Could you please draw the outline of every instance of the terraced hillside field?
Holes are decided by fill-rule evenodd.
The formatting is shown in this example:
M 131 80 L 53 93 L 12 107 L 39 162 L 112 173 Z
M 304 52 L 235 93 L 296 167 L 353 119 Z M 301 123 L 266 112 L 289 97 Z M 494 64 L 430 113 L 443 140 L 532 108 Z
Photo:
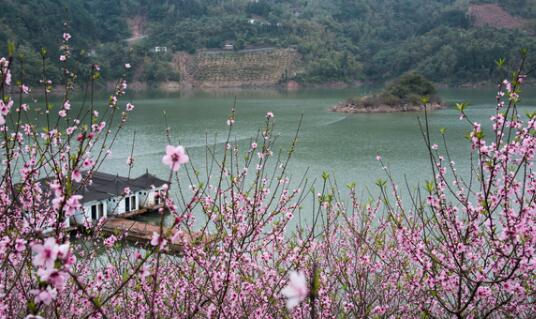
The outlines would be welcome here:
M 216 51 L 202 50 L 193 55 L 182 53 L 177 54 L 175 61 L 178 67 L 181 77 L 181 86 L 186 87 L 211 88 L 243 87 L 269 86 L 278 84 L 288 76 L 293 75 L 298 55 L 294 49 L 285 49 L 264 48 L 260 49 L 253 49 L 238 51 Z
M 500 6 L 496 4 L 474 4 L 469 7 L 468 13 L 473 20 L 473 24 L 478 27 L 487 26 L 494 27 L 500 29 L 519 29 L 523 28 L 526 23 L 522 18 L 513 16 L 505 10 Z

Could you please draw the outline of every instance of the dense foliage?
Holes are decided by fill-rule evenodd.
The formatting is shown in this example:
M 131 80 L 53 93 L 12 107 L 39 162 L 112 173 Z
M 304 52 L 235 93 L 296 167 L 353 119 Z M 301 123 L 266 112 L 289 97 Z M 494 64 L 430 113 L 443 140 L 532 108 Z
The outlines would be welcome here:
M 398 104 L 417 104 L 422 103 L 422 97 L 426 97 L 430 100 L 436 102 L 440 99 L 437 95 L 436 89 L 432 83 L 419 74 L 413 73 L 403 75 L 403 76 L 387 86 L 382 95 Z
M 499 30 L 489 27 L 475 28 L 467 12 L 469 4 L 493 1 L 418 0 L 329 0 L 265 0 L 257 1 L 235 0 L 132 0 L 110 1 L 101 0 L 25 1 L 5 0 L 0 15 L 0 43 L 12 39 L 32 56 L 30 49 L 38 50 L 60 41 L 50 30 L 62 29 L 63 20 L 69 23 L 67 29 L 81 36 L 76 40 L 77 47 L 85 49 L 75 53 L 91 60 L 97 56 L 104 65 L 102 76 L 112 78 L 122 74 L 114 61 L 129 55 L 140 69 L 133 75 L 139 80 L 160 80 L 178 79 L 177 71 L 170 67 L 173 52 L 180 51 L 194 52 L 202 48 L 220 48 L 226 43 L 235 43 L 236 48 L 267 46 L 283 47 L 296 46 L 304 58 L 295 79 L 302 82 L 351 81 L 359 80 L 382 82 L 413 70 L 436 82 L 455 84 L 485 80 L 489 77 L 498 58 L 513 59 L 521 47 L 536 48 L 536 41 L 530 32 L 534 27 L 536 7 L 532 1 L 499 1 L 503 8 L 527 20 L 527 30 Z M 131 43 L 125 42 L 131 35 L 134 24 L 145 37 Z M 150 50 L 156 46 L 168 47 L 168 54 L 155 54 Z

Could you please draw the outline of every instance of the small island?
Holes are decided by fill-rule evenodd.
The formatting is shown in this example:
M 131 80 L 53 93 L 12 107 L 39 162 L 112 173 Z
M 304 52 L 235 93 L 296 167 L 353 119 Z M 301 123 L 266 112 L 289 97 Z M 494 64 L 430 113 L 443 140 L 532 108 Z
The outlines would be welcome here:
M 436 110 L 444 107 L 433 84 L 421 75 L 414 73 L 408 73 L 386 86 L 381 92 L 374 94 L 361 97 L 351 98 L 345 101 L 339 103 L 330 109 L 335 112 L 352 113 L 378 113 L 401 112 L 411 112 L 425 110 L 422 101 L 423 97 L 428 98 L 428 103 L 426 104 L 427 110 Z

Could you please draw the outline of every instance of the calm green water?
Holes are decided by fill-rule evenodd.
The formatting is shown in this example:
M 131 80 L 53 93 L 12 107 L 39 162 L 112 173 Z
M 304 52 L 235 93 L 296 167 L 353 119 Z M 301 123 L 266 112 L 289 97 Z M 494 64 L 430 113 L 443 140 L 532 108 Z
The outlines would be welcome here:
M 264 122 L 266 112 L 271 111 L 275 116 L 279 147 L 286 149 L 296 131 L 300 117 L 303 113 L 303 123 L 296 152 L 288 172 L 295 178 L 300 178 L 309 169 L 308 177 L 320 179 L 322 172 L 326 171 L 336 178 L 340 186 L 355 181 L 362 197 L 376 192 L 375 181 L 386 176 L 380 165 L 375 159 L 376 154 L 380 153 L 397 181 L 403 185 L 405 177 L 411 186 L 416 186 L 429 178 L 430 170 L 425 148 L 418 126 L 417 117 L 424 114 L 408 113 L 374 114 L 344 114 L 328 112 L 328 108 L 344 98 L 366 93 L 363 89 L 326 90 L 320 89 L 292 92 L 280 92 L 272 90 L 261 90 L 215 93 L 198 93 L 175 95 L 150 94 L 130 97 L 136 106 L 130 117 L 128 126 L 121 134 L 113 149 L 113 155 L 102 169 L 111 173 L 126 174 L 125 161 L 130 152 L 134 131 L 136 131 L 136 141 L 134 150 L 135 164 L 132 175 L 142 174 L 146 169 L 165 179 L 170 171 L 160 162 L 166 143 L 165 130 L 166 126 L 162 114 L 166 113 L 168 124 L 171 130 L 173 144 L 185 145 L 193 162 L 200 168 L 204 167 L 205 153 L 205 138 L 223 144 L 228 128 L 226 120 L 237 96 L 236 122 L 233 135 L 244 150 L 249 144 L 249 138 L 255 135 Z M 459 120 L 457 111 L 453 107 L 431 113 L 430 121 L 436 140 L 440 145 L 439 128 L 446 128 L 450 153 L 459 166 L 460 173 L 467 172 L 469 147 L 463 136 L 468 129 L 467 124 Z M 441 91 L 442 99 L 451 104 L 460 101 L 468 101 L 472 106 L 468 112 L 473 120 L 486 124 L 494 109 L 496 90 L 450 89 Z M 525 92 L 522 109 L 533 110 L 536 105 L 536 91 Z

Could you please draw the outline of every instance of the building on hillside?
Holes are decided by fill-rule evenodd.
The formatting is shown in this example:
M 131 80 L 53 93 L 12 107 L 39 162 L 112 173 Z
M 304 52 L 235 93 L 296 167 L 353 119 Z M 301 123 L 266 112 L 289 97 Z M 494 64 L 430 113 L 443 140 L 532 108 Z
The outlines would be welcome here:
M 230 43 L 226 43 L 225 45 L 224 43 L 223 49 L 226 50 L 233 50 L 234 48 L 234 44 Z
M 156 46 L 150 50 L 152 51 L 150 52 L 157 53 L 167 53 L 168 49 L 166 46 Z
M 271 26 L 271 22 L 270 22 L 263 17 L 262 16 L 254 15 L 248 19 L 248 23 L 253 25 L 270 26 Z

